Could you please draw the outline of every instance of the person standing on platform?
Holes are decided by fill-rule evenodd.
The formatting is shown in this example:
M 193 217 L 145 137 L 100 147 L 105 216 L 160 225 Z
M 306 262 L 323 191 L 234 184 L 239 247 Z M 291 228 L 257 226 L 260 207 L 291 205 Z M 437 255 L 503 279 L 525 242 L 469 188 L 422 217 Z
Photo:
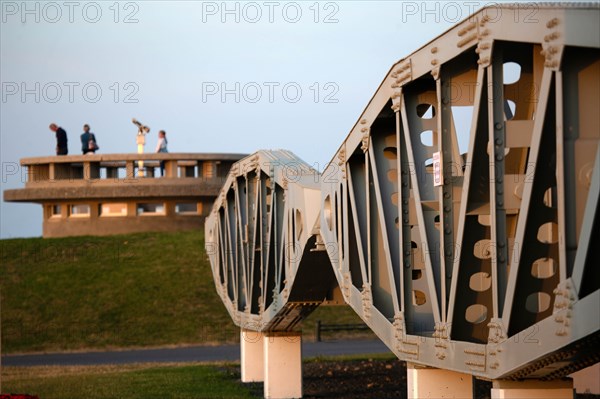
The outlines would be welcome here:
M 60 127 L 58 127 L 55 123 L 51 123 L 49 127 L 51 131 L 55 132 L 57 142 L 56 149 L 56 155 L 68 155 L 68 141 L 66 131 Z
M 156 149 L 155 153 L 168 153 L 167 146 L 168 141 L 167 143 L 166 133 L 164 130 L 160 130 L 158 134 L 159 138 Z M 164 176 L 165 163 L 164 159 L 163 161 L 160 161 L 161 177 Z
M 90 127 L 87 123 L 83 126 L 84 132 L 81 136 L 82 152 L 84 155 L 89 153 L 94 154 L 99 148 L 94 133 L 90 132 Z

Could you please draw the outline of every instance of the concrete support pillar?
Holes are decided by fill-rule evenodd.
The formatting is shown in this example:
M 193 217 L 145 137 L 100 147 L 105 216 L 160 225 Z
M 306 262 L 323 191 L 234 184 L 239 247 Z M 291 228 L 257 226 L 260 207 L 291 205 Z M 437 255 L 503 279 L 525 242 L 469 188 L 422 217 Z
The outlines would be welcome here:
M 86 180 L 91 180 L 92 178 L 92 173 L 91 166 L 90 162 L 84 162 L 83 165 L 83 178 Z
M 201 176 L 207 179 L 211 179 L 216 177 L 216 170 L 214 162 L 210 161 L 205 161 L 203 164 L 202 173 L 204 174 Z
M 498 380 L 494 380 L 491 392 L 491 399 L 573 399 L 574 395 L 573 384 L 572 380 L 542 381 L 536 380 L 513 381 Z
M 90 221 L 92 221 L 96 222 L 100 215 L 99 208 L 99 203 L 94 201 L 89 204 L 90 206 Z
M 408 399 L 443 398 L 473 398 L 473 384 L 471 375 L 447 370 L 431 368 L 419 368 L 415 364 L 407 363 L 407 373 Z
M 266 333 L 263 339 L 264 351 L 264 397 L 268 399 L 287 398 L 302 398 L 302 368 L 301 345 L 301 333 Z
M 126 161 L 126 179 L 133 179 L 136 177 L 135 172 L 135 161 Z
M 584 394 L 591 394 L 600 395 L 600 363 L 596 363 L 596 364 L 574 373 L 570 375 L 573 379 L 574 386 L 577 393 Z
M 178 177 L 177 160 L 168 160 L 166 161 L 165 162 L 165 172 L 163 177 L 176 178 Z
M 165 216 L 173 216 L 177 213 L 175 211 L 176 203 L 173 201 L 165 201 L 164 204 L 164 212 Z
M 241 382 L 260 382 L 264 381 L 264 338 L 262 333 L 249 330 L 241 329 L 240 341 L 241 357 Z
M 127 217 L 134 217 L 134 218 L 138 216 L 137 213 L 137 203 L 135 201 L 127 202 Z

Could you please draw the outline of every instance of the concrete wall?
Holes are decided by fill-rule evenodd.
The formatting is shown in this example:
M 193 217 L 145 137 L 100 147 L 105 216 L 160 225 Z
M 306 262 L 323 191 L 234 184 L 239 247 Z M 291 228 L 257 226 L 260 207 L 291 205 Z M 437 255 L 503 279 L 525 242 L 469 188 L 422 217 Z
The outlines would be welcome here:
M 44 209 L 43 234 L 44 238 L 90 235 L 96 236 L 154 231 L 185 231 L 202 229 L 204 225 L 204 220 L 212 205 L 213 196 L 194 200 L 184 199 L 137 198 L 117 202 L 125 204 L 128 214 L 124 216 L 102 216 L 100 209 L 102 204 L 115 204 L 115 202 L 85 201 L 56 201 L 42 204 Z M 154 203 L 163 204 L 163 212 L 155 214 L 139 213 L 136 206 L 141 203 Z M 189 204 L 196 203 L 197 215 L 189 212 L 176 213 L 176 205 L 182 203 Z M 82 205 L 89 208 L 89 215 L 72 215 L 72 206 Z M 60 214 L 55 214 L 56 206 L 60 206 Z
M 223 182 L 232 166 L 245 154 L 164 153 L 153 154 L 104 154 L 80 156 L 26 158 L 21 160 L 21 164 L 27 167 L 27 180 L 24 188 L 4 191 L 4 200 L 10 202 L 34 202 L 43 206 L 43 237 L 58 237 L 88 235 L 106 235 L 153 231 L 176 231 L 201 229 Z M 138 212 L 140 204 L 161 203 L 161 212 Z M 106 211 L 106 204 L 112 204 L 119 212 Z M 160 178 L 160 162 L 164 162 L 165 168 L 164 176 Z M 117 204 L 124 204 L 122 214 Z M 183 210 L 178 210 L 178 204 L 183 204 Z

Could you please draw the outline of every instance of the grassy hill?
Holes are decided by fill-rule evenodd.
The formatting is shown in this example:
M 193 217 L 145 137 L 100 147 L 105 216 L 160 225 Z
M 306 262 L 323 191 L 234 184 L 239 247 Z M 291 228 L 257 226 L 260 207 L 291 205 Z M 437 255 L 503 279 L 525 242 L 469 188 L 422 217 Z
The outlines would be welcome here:
M 78 237 L 55 239 L 13 239 L 0 241 L 0 273 L 2 336 L 2 353 L 113 348 L 233 342 L 239 341 L 239 331 L 233 324 L 215 291 L 209 264 L 204 251 L 203 232 L 181 232 L 177 233 L 150 233 L 104 237 Z M 357 323 L 361 320 L 347 307 L 321 307 L 305 322 L 304 331 L 307 338 L 312 338 L 315 320 L 319 319 L 326 323 Z

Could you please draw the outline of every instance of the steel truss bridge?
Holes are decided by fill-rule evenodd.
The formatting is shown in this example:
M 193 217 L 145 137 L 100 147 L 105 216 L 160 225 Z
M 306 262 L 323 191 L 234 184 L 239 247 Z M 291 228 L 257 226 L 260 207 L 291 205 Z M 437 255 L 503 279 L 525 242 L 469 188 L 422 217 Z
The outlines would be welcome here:
M 547 394 L 563 377 L 600 361 L 600 252 L 592 246 L 599 244 L 600 145 L 600 68 L 599 3 L 572 5 L 537 4 L 536 23 L 515 22 L 510 4 L 484 8 L 394 65 L 321 175 L 289 151 L 259 151 L 235 164 L 206 222 L 206 244 L 218 292 L 236 324 L 242 328 L 242 374 L 265 382 L 265 397 L 295 397 L 299 391 L 280 391 L 277 384 L 293 385 L 275 375 L 282 364 L 269 346 L 281 336 L 290 338 L 303 319 L 318 306 L 344 299 L 396 356 L 412 365 L 412 397 L 423 395 L 417 374 L 420 370 L 440 370 L 494 381 L 495 397 L 511 397 L 509 392 L 537 398 L 528 381 Z M 255 354 L 264 358 L 255 365 L 243 352 L 251 350 L 247 333 L 263 332 L 266 340 Z M 263 367 L 255 378 L 248 369 Z

